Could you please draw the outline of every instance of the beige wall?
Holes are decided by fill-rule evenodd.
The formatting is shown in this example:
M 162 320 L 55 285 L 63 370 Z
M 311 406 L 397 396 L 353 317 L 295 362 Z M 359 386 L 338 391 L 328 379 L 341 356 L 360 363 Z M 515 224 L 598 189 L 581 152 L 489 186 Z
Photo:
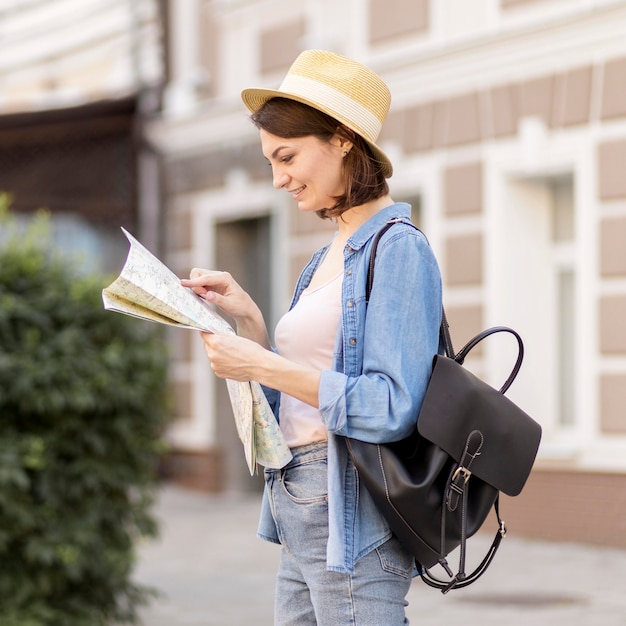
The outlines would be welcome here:
M 369 38 L 371 43 L 377 43 L 394 38 L 418 35 L 429 28 L 429 0 L 369 0 Z
M 479 161 L 446 168 L 443 173 L 443 210 L 445 214 L 451 216 L 482 212 L 482 165 Z
M 606 278 L 615 277 L 626 277 L 626 216 L 606 218 L 600 222 L 600 269 L 602 276 Z
M 626 374 L 622 375 L 618 374 L 606 374 L 601 377 L 600 384 L 601 412 L 601 428 L 604 433 L 622 435 L 626 434 L 626 419 L 624 409 L 624 401 L 626 394 Z
M 262 73 L 266 73 L 278 70 L 287 69 L 291 64 L 301 49 L 301 41 L 305 34 L 306 24 L 301 18 L 291 23 L 274 28 L 268 29 L 262 32 L 260 42 L 260 68 Z
M 483 278 L 483 238 L 481 234 L 449 237 L 446 241 L 443 271 L 445 282 L 451 286 L 458 286 L 481 285 Z
M 602 353 L 607 354 L 626 354 L 626 293 L 625 295 L 607 296 L 600 299 L 600 345 Z
M 500 505 L 502 518 L 506 521 L 508 529 L 517 536 L 526 536 L 561 542 L 583 542 L 600 546 L 613 546 L 626 549 L 626 476 L 617 473 L 575 472 L 560 469 L 536 468 L 531 474 L 522 494 L 514 498 L 502 495 Z
M 626 200 L 626 139 L 601 143 L 598 148 L 598 191 L 600 199 L 609 204 Z M 626 278 L 626 216 L 612 216 L 599 220 L 599 263 L 601 277 L 606 280 Z M 609 358 L 623 357 L 626 353 L 626 294 L 603 296 L 599 302 L 599 341 L 602 354 Z M 600 401 L 601 428 L 604 433 L 626 434 L 626 412 L 623 407 L 626 396 L 626 374 L 601 374 L 599 387 Z M 626 108 L 622 107 L 619 96 L 623 94 L 626 81 L 626 59 L 607 64 L 606 74 L 613 77 L 609 84 L 612 88 L 604 88 L 603 116 L 611 117 L 621 111 L 626 116 Z M 618 77 L 623 79 L 620 84 Z
M 446 315 L 450 328 L 450 332 L 454 348 L 457 353 L 469 339 L 475 336 L 485 328 L 483 312 L 482 306 L 478 305 L 458 306 L 453 307 L 449 306 L 446 307 Z M 483 347 L 481 342 L 472 351 L 472 355 L 481 355 Z
M 604 64 L 602 107 L 601 110 L 602 119 L 607 120 L 626 116 L 626 58 L 619 58 Z
M 623 140 L 611 141 L 600 144 L 598 158 L 598 184 L 601 200 L 614 200 L 626 198 L 626 177 L 624 174 L 626 163 L 626 138 Z
M 486 141 L 493 138 L 504 138 L 517 133 L 519 122 L 523 117 L 539 117 L 549 129 L 566 128 L 588 123 L 591 119 L 591 102 L 597 97 L 601 104 L 600 108 L 602 120 L 626 115 L 626 98 L 624 94 L 626 81 L 626 58 L 619 58 L 594 67 L 586 65 L 553 74 L 541 75 L 515 83 L 495 84 L 482 91 L 457 94 L 446 99 L 412 104 L 402 109 L 393 109 L 381 135 L 381 141 L 393 141 L 401 145 L 405 153 L 424 152 L 445 147 L 450 148 Z M 596 76 L 604 76 L 604 81 L 596 80 Z

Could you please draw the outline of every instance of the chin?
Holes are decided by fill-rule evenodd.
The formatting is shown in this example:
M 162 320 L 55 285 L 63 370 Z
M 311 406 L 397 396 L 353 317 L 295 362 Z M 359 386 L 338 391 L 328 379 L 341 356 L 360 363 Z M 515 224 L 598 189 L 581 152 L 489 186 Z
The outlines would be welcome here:
M 298 202 L 298 207 L 299 211 L 304 212 L 315 212 L 319 210 L 318 208 L 312 207 L 306 203 L 304 203 Z

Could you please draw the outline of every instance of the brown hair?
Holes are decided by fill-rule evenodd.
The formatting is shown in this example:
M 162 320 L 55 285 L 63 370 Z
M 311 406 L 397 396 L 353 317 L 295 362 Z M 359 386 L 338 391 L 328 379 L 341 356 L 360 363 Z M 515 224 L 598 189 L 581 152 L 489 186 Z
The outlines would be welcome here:
M 293 100 L 277 97 L 269 100 L 251 116 L 253 123 L 260 129 L 282 138 L 292 138 L 312 136 L 327 142 L 337 133 L 353 143 L 353 147 L 343 161 L 345 181 L 345 192 L 335 198 L 336 202 L 334 206 L 318 210 L 317 214 L 324 219 L 338 217 L 351 208 L 379 198 L 388 193 L 389 189 L 381 164 L 374 156 L 363 138 L 330 116 L 312 107 Z

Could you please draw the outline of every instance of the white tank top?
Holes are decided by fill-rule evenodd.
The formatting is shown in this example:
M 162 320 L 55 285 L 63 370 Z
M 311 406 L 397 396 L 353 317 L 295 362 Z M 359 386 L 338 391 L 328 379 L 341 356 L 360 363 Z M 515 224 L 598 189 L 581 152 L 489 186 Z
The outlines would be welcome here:
M 327 282 L 313 289 L 305 289 L 294 307 L 279 320 L 275 330 L 275 341 L 279 354 L 294 362 L 321 370 L 331 370 L 335 342 L 341 311 L 342 272 Z M 281 396 L 279 415 L 280 427 L 289 447 L 294 447 L 327 440 L 327 432 L 318 409 L 284 393 Z

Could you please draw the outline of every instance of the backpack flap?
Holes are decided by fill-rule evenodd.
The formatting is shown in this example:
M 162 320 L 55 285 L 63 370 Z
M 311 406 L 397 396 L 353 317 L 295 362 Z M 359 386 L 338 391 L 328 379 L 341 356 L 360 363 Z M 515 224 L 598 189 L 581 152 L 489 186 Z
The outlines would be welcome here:
M 419 434 L 440 447 L 458 462 L 463 458 L 469 436 L 477 430 L 482 438 L 481 445 L 475 448 L 470 467 L 465 459 L 464 465 L 469 472 L 507 495 L 514 496 L 520 493 L 530 473 L 537 454 L 541 436 L 541 426 L 499 391 L 493 388 L 478 378 L 452 358 L 436 355 L 434 360 L 433 371 L 417 422 Z

